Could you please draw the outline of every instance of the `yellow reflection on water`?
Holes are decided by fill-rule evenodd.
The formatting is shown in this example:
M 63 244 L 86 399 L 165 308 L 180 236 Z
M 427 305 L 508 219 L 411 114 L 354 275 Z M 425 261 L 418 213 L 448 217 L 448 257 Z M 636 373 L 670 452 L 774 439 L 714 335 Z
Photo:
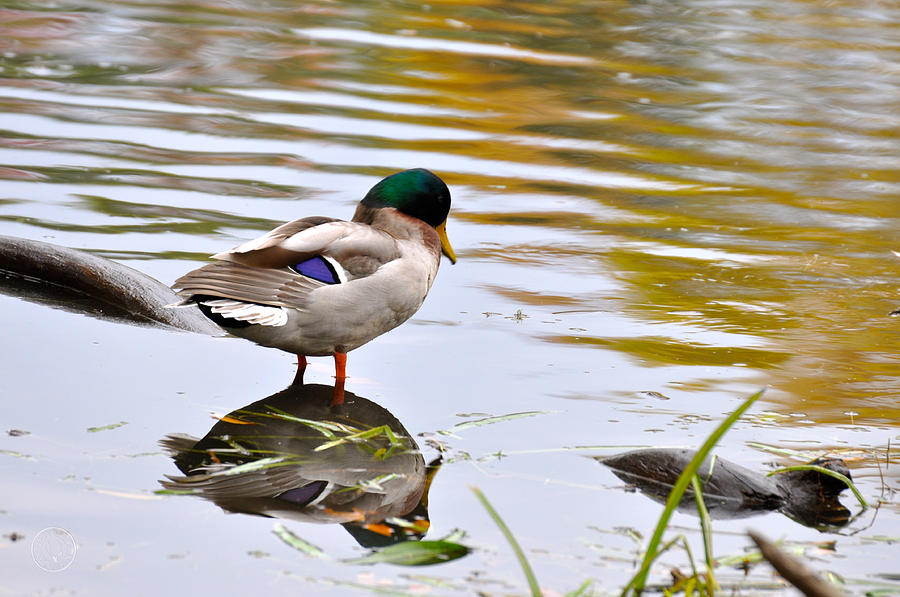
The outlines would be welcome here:
M 776 389 L 768 398 L 823 422 L 844 422 L 851 411 L 861 420 L 895 423 L 899 414 L 898 320 L 887 315 L 900 304 L 896 276 L 900 246 L 900 170 L 894 45 L 896 7 L 886 4 L 796 2 L 716 6 L 694 3 L 432 2 L 427 6 L 352 2 L 251 4 L 192 3 L 188 14 L 174 5 L 127 5 L 98 2 L 91 13 L 24 7 L 10 13 L 0 89 L 3 222 L 26 223 L 34 233 L 82 233 L 80 245 L 128 255 L 108 239 L 128 233 L 141 254 L 172 255 L 165 233 L 222 234 L 262 230 L 282 216 L 240 202 L 318 198 L 346 187 L 345 201 L 366 179 L 405 167 L 426 166 L 444 176 L 454 189 L 454 218 L 471 242 L 460 253 L 470 264 L 468 286 L 485 294 L 480 300 L 526 305 L 548 316 L 565 309 L 585 316 L 532 334 L 535 340 L 627 355 L 639 385 L 643 366 L 730 367 L 743 379 L 749 370 Z

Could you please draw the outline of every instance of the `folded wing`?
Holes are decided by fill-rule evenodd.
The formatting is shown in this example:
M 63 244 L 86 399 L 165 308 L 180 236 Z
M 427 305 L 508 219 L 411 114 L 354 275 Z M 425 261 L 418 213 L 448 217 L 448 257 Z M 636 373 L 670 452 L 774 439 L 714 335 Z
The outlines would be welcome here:
M 216 261 L 191 272 L 176 280 L 173 288 L 188 300 L 197 296 L 215 312 L 238 320 L 267 325 L 279 325 L 280 316 L 271 311 L 243 306 L 240 301 L 265 306 L 284 307 L 302 310 L 308 293 L 329 284 L 349 282 L 372 274 L 383 264 L 399 257 L 396 241 L 388 234 L 357 223 L 317 217 L 311 217 L 287 223 L 259 238 L 226 252 L 215 255 Z M 333 270 L 334 276 L 323 275 L 324 268 Z

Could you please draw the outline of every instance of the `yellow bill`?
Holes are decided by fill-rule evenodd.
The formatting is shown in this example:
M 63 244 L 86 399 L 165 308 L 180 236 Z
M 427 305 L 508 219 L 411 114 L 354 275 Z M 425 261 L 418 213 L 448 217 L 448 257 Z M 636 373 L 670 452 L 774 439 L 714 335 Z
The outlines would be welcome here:
M 446 229 L 446 220 L 434 228 L 439 235 L 442 251 L 450 260 L 454 265 L 456 262 L 456 256 L 447 236 Z

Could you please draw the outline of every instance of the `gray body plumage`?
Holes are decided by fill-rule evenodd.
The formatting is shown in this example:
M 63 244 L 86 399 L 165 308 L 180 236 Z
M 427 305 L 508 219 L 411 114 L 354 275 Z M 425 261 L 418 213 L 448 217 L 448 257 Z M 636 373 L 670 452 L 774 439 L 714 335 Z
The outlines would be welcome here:
M 393 208 L 370 209 L 360 205 L 352 222 L 319 217 L 306 218 L 287 223 L 254 240 L 214 257 L 217 261 L 189 273 L 177 280 L 173 287 L 189 304 L 199 295 L 203 304 L 226 321 L 242 322 L 246 327 L 223 326 L 229 332 L 261 344 L 301 355 L 322 356 L 349 352 L 408 320 L 423 303 L 437 272 L 441 254 L 440 238 L 434 228 Z M 315 256 L 323 256 L 333 265 L 340 279 L 339 283 L 329 284 L 299 273 L 290 267 Z

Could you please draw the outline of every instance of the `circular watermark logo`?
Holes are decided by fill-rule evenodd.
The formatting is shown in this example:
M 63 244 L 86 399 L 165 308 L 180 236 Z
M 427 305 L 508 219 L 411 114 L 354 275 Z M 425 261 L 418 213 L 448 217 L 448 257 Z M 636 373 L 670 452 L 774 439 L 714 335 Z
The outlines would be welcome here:
M 31 552 L 33 560 L 38 567 L 47 572 L 59 572 L 68 568 L 75 559 L 77 547 L 74 537 L 67 530 L 57 527 L 48 527 L 36 534 L 32 541 Z

